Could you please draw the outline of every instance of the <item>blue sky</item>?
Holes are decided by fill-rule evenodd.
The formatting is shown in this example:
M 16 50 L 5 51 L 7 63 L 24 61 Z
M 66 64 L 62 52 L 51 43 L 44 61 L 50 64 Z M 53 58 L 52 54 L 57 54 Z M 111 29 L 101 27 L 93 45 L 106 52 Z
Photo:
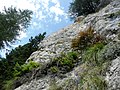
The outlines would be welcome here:
M 17 38 L 21 41 L 18 41 L 14 44 L 12 46 L 13 48 L 19 46 L 17 45 L 22 45 L 28 42 L 29 39 L 32 35 L 33 37 L 39 34 L 40 33 L 46 32 L 47 34 L 48 35 L 49 35 L 58 30 L 59 30 L 64 27 L 67 26 L 73 22 L 71 21 L 70 20 L 68 16 L 68 8 L 70 4 L 71 1 L 72 3 L 72 0 L 0 0 L 1 3 L 0 7 L 0 11 L 2 11 L 4 7 L 5 5 L 5 7 L 9 7 L 11 6 L 16 7 L 22 9 L 28 9 L 33 11 L 32 20 L 31 19 L 31 24 L 27 30 L 26 32 L 20 32 L 20 36 Z M 4 54 L 6 51 L 7 50 L 2 50 L 2 56 L 4 56 Z M 12 48 L 7 48 L 10 49 Z

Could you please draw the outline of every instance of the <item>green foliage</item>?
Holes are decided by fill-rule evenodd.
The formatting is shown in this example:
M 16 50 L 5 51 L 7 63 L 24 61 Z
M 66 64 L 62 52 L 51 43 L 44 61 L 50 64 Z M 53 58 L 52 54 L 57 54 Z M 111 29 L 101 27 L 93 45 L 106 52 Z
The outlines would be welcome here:
M 72 60 L 67 57 L 65 57 L 61 59 L 60 62 L 61 65 L 66 65 L 72 67 Z
M 98 52 L 103 49 L 103 47 L 106 45 L 103 43 L 97 43 L 95 44 L 91 47 L 88 48 L 85 53 L 83 57 L 84 63 L 86 61 L 90 63 L 93 63 L 98 64 L 102 61 L 99 62 L 98 59 Z
M 40 67 L 40 63 L 37 63 L 33 61 L 30 61 L 29 63 L 21 65 L 21 67 L 17 62 L 14 68 L 13 76 L 16 77 L 18 77 L 26 73 L 31 71 L 31 70 L 35 68 Z
M 14 69 L 13 76 L 16 77 L 20 75 L 21 75 L 21 71 L 22 67 L 17 63 L 16 62 Z
M 0 49 L 5 48 L 5 45 L 10 46 L 9 43 L 14 43 L 17 38 L 18 35 L 19 37 L 19 32 L 22 31 L 28 27 L 30 23 L 32 12 L 33 11 L 27 10 L 19 10 L 21 9 L 17 10 L 16 8 L 11 7 L 7 9 L 5 7 L 3 11 L 4 12 L 0 12 Z
M 73 67 L 79 62 L 78 57 L 78 53 L 76 52 L 71 52 L 67 53 L 60 53 L 62 54 L 58 57 L 54 59 L 53 60 L 51 64 L 48 69 L 48 72 L 50 72 L 50 74 L 63 73 L 65 73 L 71 70 L 72 70 Z
M 24 64 L 20 67 L 22 67 L 22 72 L 25 72 L 23 73 L 31 71 L 33 68 L 36 68 L 40 66 L 40 64 L 33 61 L 28 62 L 30 63 Z
M 107 88 L 107 84 L 104 78 L 105 73 L 109 63 L 106 61 L 104 60 L 109 58 L 101 58 L 101 52 L 103 52 L 106 44 L 106 42 L 105 38 L 104 38 L 98 34 L 94 33 L 94 30 L 90 29 L 86 30 L 88 31 L 79 32 L 81 33 L 78 35 L 77 39 L 76 39 L 77 44 L 73 42 L 75 41 L 74 39 L 72 43 L 73 44 L 73 48 L 79 47 L 77 48 L 80 50 L 84 50 L 84 53 L 82 55 L 83 66 L 81 65 L 82 67 L 80 68 L 83 68 L 83 72 L 81 72 L 79 73 L 81 80 L 80 78 L 80 82 L 78 86 L 79 89 L 77 90 L 106 90 Z M 75 46 L 76 45 L 78 46 Z
M 109 63 L 104 61 L 104 58 L 102 61 L 98 56 L 103 48 L 104 48 L 105 44 L 103 43 L 98 43 L 96 44 L 95 44 L 87 49 L 83 56 L 84 65 L 83 69 L 84 67 L 84 71 L 79 74 L 81 79 L 79 88 L 81 90 L 106 90 L 107 88 L 107 84 L 103 76 L 104 76 L 105 73 Z
M 66 54 L 65 53 L 61 53 L 61 56 L 57 58 L 55 58 L 55 60 L 58 66 L 69 66 L 67 67 L 71 68 L 75 65 L 73 64 L 76 63 L 78 58 L 78 56 L 77 52 L 70 52 Z
M 34 38 L 31 38 L 29 43 L 26 44 L 22 46 L 17 47 L 10 52 L 9 55 L 7 52 L 6 57 L 6 59 L 2 58 L 1 57 L 0 66 L 0 87 L 1 85 L 0 90 L 2 90 L 1 87 L 2 89 L 2 84 L 4 84 L 3 82 L 7 80 L 7 81 L 13 79 L 14 77 L 18 77 L 22 75 L 30 70 L 35 67 L 37 67 L 37 65 L 33 62 L 28 63 L 30 64 L 24 64 L 29 57 L 32 53 L 33 52 L 37 50 L 38 48 L 38 43 L 40 43 L 44 38 L 46 33 L 42 33 L 44 34 L 40 34 Z
M 44 38 L 46 34 L 45 32 L 42 34 L 38 34 L 40 35 L 33 37 L 35 38 L 32 37 L 30 38 L 29 43 L 26 44 L 22 46 L 21 45 L 12 50 L 10 53 L 6 53 L 6 57 L 7 61 L 13 63 L 13 66 L 15 62 L 16 64 L 16 62 L 20 64 L 21 65 L 25 63 L 25 62 L 29 57 L 32 53 L 38 49 L 38 45 Z
M 57 73 L 59 71 L 58 67 L 54 66 L 52 67 L 50 67 L 50 71 L 53 73 Z
M 16 77 L 13 79 L 4 81 L 3 90 L 13 90 L 14 88 L 14 81 L 18 78 Z
M 4 80 L 8 79 L 12 77 L 12 69 L 13 71 L 11 63 L 9 63 L 5 60 L 7 59 L 2 59 L 0 62 L 0 81 L 2 84 L 3 80 Z
M 13 88 L 13 86 L 14 80 L 8 80 L 7 82 L 6 80 L 4 87 L 3 86 L 4 90 L 12 90 Z
M 94 13 L 95 12 L 97 8 L 100 3 L 100 0 L 75 0 L 70 4 L 69 11 L 70 15 L 73 19 L 74 18 L 77 16 L 83 15 L 87 15 L 91 13 Z
M 5 80 L 4 80 L 2 85 L 4 86 L 0 89 L 4 88 L 2 89 L 4 90 L 13 90 L 14 88 L 14 81 L 22 75 L 23 75 L 28 72 L 35 68 L 39 67 L 40 65 L 41 64 L 31 61 L 29 63 L 21 65 L 21 67 L 17 62 L 16 64 L 13 70 L 14 70 L 12 74 L 13 74 L 13 77 L 11 79 Z
M 40 34 L 34 38 L 31 37 L 30 41 L 29 39 L 30 42 L 22 46 L 17 47 L 10 52 L 9 55 L 7 52 L 6 56 L 6 60 L 5 58 L 1 58 L 0 65 L 0 73 L 1 71 L 0 76 L 0 90 L 2 90 L 2 88 L 4 85 L 4 83 L 2 82 L 6 81 L 11 80 L 16 77 L 18 77 L 22 75 L 27 72 L 28 72 L 33 68 L 38 67 L 38 64 L 33 62 L 32 61 L 27 64 L 24 64 L 31 54 L 38 49 L 38 43 L 40 43 L 44 38 L 46 33 L 42 33 L 44 34 Z
M 34 48 L 38 49 L 38 44 L 45 38 L 46 32 L 42 33 L 44 34 L 40 34 L 34 37 L 35 38 L 31 37 L 29 40 L 29 41 L 32 45 L 32 48 Z
M 71 59 L 75 60 L 78 59 L 78 53 L 74 51 L 73 52 L 69 52 L 67 55 L 68 58 Z
M 104 78 L 103 76 L 105 71 L 106 71 L 107 66 L 108 68 L 108 63 L 103 63 L 100 65 L 95 64 L 97 65 L 90 65 L 93 63 L 89 64 L 91 63 L 87 64 L 86 62 L 84 68 L 85 70 L 79 74 L 81 79 L 79 85 L 79 90 L 106 90 L 107 88 L 107 83 Z

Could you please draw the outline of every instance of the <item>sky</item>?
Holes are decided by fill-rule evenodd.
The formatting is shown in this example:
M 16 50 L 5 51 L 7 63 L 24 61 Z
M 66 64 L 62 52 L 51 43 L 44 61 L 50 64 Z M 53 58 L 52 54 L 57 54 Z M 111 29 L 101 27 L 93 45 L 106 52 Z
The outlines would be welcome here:
M 72 23 L 73 23 L 70 19 L 68 15 L 68 12 L 69 6 L 72 1 L 73 0 L 0 0 L 1 4 L 0 2 L 0 11 L 2 11 L 5 5 L 6 9 L 7 8 L 12 6 L 17 8 L 24 9 L 28 9 L 33 11 L 32 19 L 31 21 L 31 25 L 27 28 L 26 32 L 20 32 L 20 36 L 18 37 L 16 37 L 20 40 L 15 42 L 17 43 L 12 44 L 12 48 L 6 48 L 10 50 L 11 50 L 11 49 L 16 47 L 20 45 L 25 45 L 23 44 L 28 43 L 30 37 L 33 36 L 33 37 L 41 33 L 46 32 L 47 34 L 47 36 L 58 30 L 59 30 L 67 26 Z M 7 52 L 5 48 L 4 50 L 1 51 L 2 57 L 5 57 L 5 53 Z

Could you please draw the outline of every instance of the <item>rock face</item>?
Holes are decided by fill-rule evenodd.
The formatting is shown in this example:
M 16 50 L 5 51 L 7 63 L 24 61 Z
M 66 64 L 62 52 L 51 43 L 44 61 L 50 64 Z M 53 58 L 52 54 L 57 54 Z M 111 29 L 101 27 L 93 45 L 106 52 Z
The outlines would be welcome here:
M 38 80 L 35 79 L 33 80 L 29 83 L 27 83 L 25 84 L 20 87 L 19 87 L 16 89 L 14 90 L 46 90 L 49 85 L 48 86 L 48 81 L 49 79 L 50 78 L 46 77 Z
M 62 52 L 70 51 L 71 49 L 71 41 L 79 32 L 84 30 L 90 26 L 91 25 L 96 31 L 105 36 L 112 39 L 115 39 L 120 32 L 120 26 L 119 28 L 120 18 L 120 0 L 114 0 L 116 1 L 112 2 L 104 8 L 97 13 L 88 15 L 84 20 L 79 23 L 77 23 L 77 22 L 67 27 L 60 30 L 45 38 L 39 45 L 39 50 L 33 53 L 27 61 L 29 61 L 31 58 L 34 61 L 42 63 L 46 63 L 50 61 L 50 59 L 55 57 L 61 53 Z
M 61 30 L 57 32 L 56 32 L 49 36 L 44 39 L 39 45 L 39 50 L 33 53 L 28 60 L 28 61 L 32 59 L 34 61 L 39 62 L 45 64 L 45 63 L 49 63 L 51 59 L 60 55 L 62 51 L 63 52 L 66 52 L 71 51 L 71 42 L 72 40 L 80 31 L 85 29 L 86 27 L 86 25 L 82 25 L 81 27 L 81 24 L 75 23 L 71 25 L 65 28 L 64 28 Z
M 71 47 L 71 43 L 72 39 L 76 37 L 80 31 L 86 30 L 90 26 L 92 26 L 96 32 L 106 37 L 112 41 L 116 42 L 120 42 L 120 40 L 118 39 L 120 32 L 120 0 L 113 0 L 111 3 L 104 8 L 99 11 L 99 12 L 92 14 L 91 14 L 84 18 L 81 22 L 77 22 L 56 32 L 45 38 L 39 45 L 39 50 L 33 53 L 32 54 L 28 59 L 27 62 L 30 60 L 32 60 L 36 62 L 38 62 L 44 65 L 50 63 L 52 59 L 58 56 L 63 52 L 68 52 L 72 50 Z M 113 60 L 109 70 L 111 71 L 108 73 L 107 74 L 106 79 L 109 83 L 109 89 L 107 90 L 120 90 L 120 83 L 119 79 L 120 79 L 119 75 L 120 67 L 120 59 L 119 55 L 120 55 L 119 53 L 115 58 L 111 58 L 115 60 Z M 29 82 L 27 82 L 14 90 L 46 90 L 49 88 L 51 81 L 51 77 L 48 75 L 38 78 L 40 79 L 33 77 L 36 79 L 34 79 Z M 69 78 L 72 78 L 74 82 L 72 83 L 76 83 L 80 81 L 80 77 L 79 79 L 78 74 L 80 72 L 82 72 L 81 66 L 77 66 L 70 72 L 66 73 L 62 79 L 57 77 L 54 77 L 56 81 L 57 84 L 61 84 L 66 80 Z M 70 89 L 65 89 L 68 90 L 72 90 Z M 118 49 L 118 53 L 120 52 Z M 115 49 L 114 51 L 116 52 Z M 76 89 L 71 89 L 74 90 Z M 106 52 L 107 54 L 107 51 Z
M 106 79 L 109 83 L 109 90 L 120 90 L 120 57 L 117 57 L 117 58 L 113 60 L 108 73 L 107 74 Z

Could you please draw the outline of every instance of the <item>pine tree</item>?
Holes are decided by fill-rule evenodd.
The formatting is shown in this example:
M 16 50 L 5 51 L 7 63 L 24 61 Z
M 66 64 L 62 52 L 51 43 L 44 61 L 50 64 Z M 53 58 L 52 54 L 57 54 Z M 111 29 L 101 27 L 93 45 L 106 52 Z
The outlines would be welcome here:
M 73 18 L 73 19 L 78 16 L 83 15 L 87 15 L 91 13 L 93 13 L 97 10 L 96 9 L 100 2 L 100 0 L 75 0 L 70 4 L 69 11 L 71 18 Z
M 22 10 L 18 9 L 17 11 L 17 9 L 12 7 L 8 8 L 8 9 L 4 7 L 4 8 L 3 12 L 0 12 L 0 49 L 5 48 L 5 46 L 9 46 L 11 44 L 9 43 L 14 43 L 15 41 L 16 39 L 17 41 L 17 36 L 19 36 L 19 31 L 23 31 L 28 28 L 28 27 L 30 23 L 30 21 L 32 17 L 31 18 L 32 12 L 33 11 L 27 10 Z

